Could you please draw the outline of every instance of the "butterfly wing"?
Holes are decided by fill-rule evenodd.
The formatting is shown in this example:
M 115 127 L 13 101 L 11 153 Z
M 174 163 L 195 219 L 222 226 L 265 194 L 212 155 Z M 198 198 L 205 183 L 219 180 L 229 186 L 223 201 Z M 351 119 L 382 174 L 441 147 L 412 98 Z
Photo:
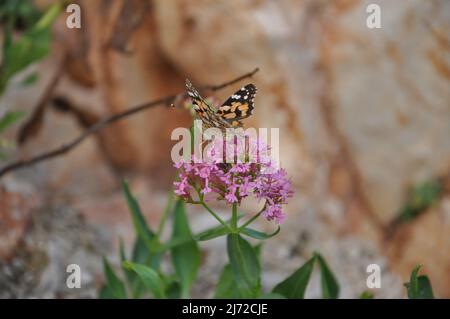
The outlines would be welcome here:
M 186 83 L 187 91 L 189 96 L 192 100 L 193 105 L 194 109 L 203 122 L 206 127 L 217 127 L 222 129 L 232 127 L 232 125 L 217 114 L 216 110 L 211 107 L 200 95 L 197 90 L 193 86 L 192 84 L 187 78 Z
M 202 118 L 209 117 L 209 114 L 214 113 L 214 112 L 211 108 L 200 95 L 197 90 L 193 87 L 192 83 L 187 79 L 186 80 L 186 84 L 187 92 L 192 101 L 194 109 L 201 119 Z
M 226 121 L 234 126 L 241 126 L 242 124 L 240 120 L 244 119 L 252 115 L 254 107 L 254 99 L 257 92 L 256 86 L 252 84 L 248 84 L 237 91 L 226 100 L 218 110 L 217 113 L 220 116 Z

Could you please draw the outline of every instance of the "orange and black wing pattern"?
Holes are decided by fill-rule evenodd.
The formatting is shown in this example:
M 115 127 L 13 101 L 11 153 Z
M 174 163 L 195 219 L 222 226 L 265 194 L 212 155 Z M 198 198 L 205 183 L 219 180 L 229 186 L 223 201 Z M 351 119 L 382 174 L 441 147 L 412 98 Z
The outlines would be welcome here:
M 193 108 L 206 127 L 216 127 L 223 129 L 233 127 L 238 127 L 242 126 L 241 120 L 251 116 L 254 108 L 254 98 L 257 91 L 255 85 L 251 84 L 246 85 L 229 97 L 217 111 L 204 100 L 193 86 L 191 82 L 187 78 L 186 85 L 188 95 L 192 100 Z
M 242 126 L 241 120 L 246 118 L 252 115 L 254 107 L 254 99 L 257 92 L 257 87 L 253 84 L 248 84 L 236 92 L 227 99 L 218 110 L 217 114 L 234 126 Z

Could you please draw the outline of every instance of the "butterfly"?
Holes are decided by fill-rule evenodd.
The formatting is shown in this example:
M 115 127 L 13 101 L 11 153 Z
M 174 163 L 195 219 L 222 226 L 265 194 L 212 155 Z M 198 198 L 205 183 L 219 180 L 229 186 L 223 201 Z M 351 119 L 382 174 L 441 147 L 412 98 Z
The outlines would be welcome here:
M 197 114 L 200 118 L 206 128 L 215 127 L 225 130 L 227 128 L 234 128 L 244 126 L 241 120 L 251 116 L 254 108 L 254 100 L 257 90 L 256 86 L 253 84 L 248 84 L 237 91 L 226 100 L 217 110 L 211 106 L 204 100 L 190 82 L 187 78 L 186 85 L 188 96 L 192 99 L 193 107 Z

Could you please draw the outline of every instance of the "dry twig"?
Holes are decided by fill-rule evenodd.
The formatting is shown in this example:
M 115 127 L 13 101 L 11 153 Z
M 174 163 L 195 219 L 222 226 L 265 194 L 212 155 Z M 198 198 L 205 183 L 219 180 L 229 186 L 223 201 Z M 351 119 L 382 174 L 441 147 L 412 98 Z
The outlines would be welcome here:
M 0 178 L 9 172 L 22 168 L 34 165 L 38 163 L 64 154 L 72 150 L 92 134 L 96 133 L 108 125 L 155 106 L 162 105 L 170 106 L 175 101 L 183 97 L 186 97 L 186 92 L 168 96 L 130 108 L 122 112 L 103 118 L 91 126 L 72 141 L 52 150 L 39 154 L 31 158 L 10 163 L 0 169 Z M 217 91 L 236 83 L 244 79 L 249 78 L 259 71 L 259 67 L 252 71 L 227 82 L 217 85 L 209 85 L 200 87 L 200 90 Z

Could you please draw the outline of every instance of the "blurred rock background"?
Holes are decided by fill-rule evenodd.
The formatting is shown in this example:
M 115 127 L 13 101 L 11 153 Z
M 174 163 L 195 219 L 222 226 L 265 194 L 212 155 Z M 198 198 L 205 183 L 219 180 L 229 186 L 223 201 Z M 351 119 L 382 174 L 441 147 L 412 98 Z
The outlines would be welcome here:
M 287 207 L 288 218 L 280 234 L 268 242 L 264 249 L 265 286 L 269 288 L 296 268 L 317 249 L 325 256 L 340 282 L 342 298 L 355 298 L 366 289 L 367 265 L 375 262 L 382 267 L 382 287 L 373 291 L 376 298 L 405 297 L 403 285 L 415 264 L 423 264 L 438 297 L 450 298 L 450 2 L 446 0 L 365 1 L 361 0 L 219 0 L 172 0 L 168 1 L 134 0 L 79 0 L 82 11 L 82 29 L 67 29 L 65 13 L 54 24 L 52 50 L 48 57 L 24 72 L 38 72 L 38 82 L 24 89 L 15 78 L 0 101 L 0 110 L 11 108 L 25 111 L 29 121 L 40 98 L 49 87 L 51 95 L 35 125 L 6 162 L 25 158 L 68 142 L 99 118 L 157 98 L 184 90 L 184 80 L 187 76 L 196 84 L 218 84 L 259 67 L 260 71 L 251 79 L 259 88 L 254 115 L 247 126 L 280 128 L 281 162 L 292 178 L 297 194 Z M 133 238 L 131 223 L 120 188 L 120 180 L 127 177 L 150 223 L 155 226 L 163 210 L 175 171 L 170 161 L 171 129 L 190 124 L 190 114 L 184 109 L 161 106 L 138 114 L 105 129 L 67 154 L 40 164 L 10 173 L 0 179 L 0 297 L 44 297 L 51 298 L 94 297 L 102 280 L 101 255 L 116 256 L 119 235 L 129 245 Z M 224 259 L 222 240 L 215 240 L 202 246 L 205 265 L 194 293 L 198 297 L 209 297 Z M 84 273 L 82 289 L 68 289 L 65 285 L 65 266 L 72 262 L 80 264 Z M 368 29 L 366 8 L 372 2 L 381 6 L 382 29 Z M 192 210 L 193 228 L 199 230 L 215 222 L 202 211 Z M 223 99 L 240 87 L 241 83 L 218 92 L 216 97 Z M 25 134 L 18 124 L 6 133 L 12 138 Z M 319 297 L 319 282 L 314 278 L 309 297 Z M 64 101 L 71 109 L 62 113 L 52 101 Z M 38 7 L 45 7 L 54 1 L 34 1 Z

